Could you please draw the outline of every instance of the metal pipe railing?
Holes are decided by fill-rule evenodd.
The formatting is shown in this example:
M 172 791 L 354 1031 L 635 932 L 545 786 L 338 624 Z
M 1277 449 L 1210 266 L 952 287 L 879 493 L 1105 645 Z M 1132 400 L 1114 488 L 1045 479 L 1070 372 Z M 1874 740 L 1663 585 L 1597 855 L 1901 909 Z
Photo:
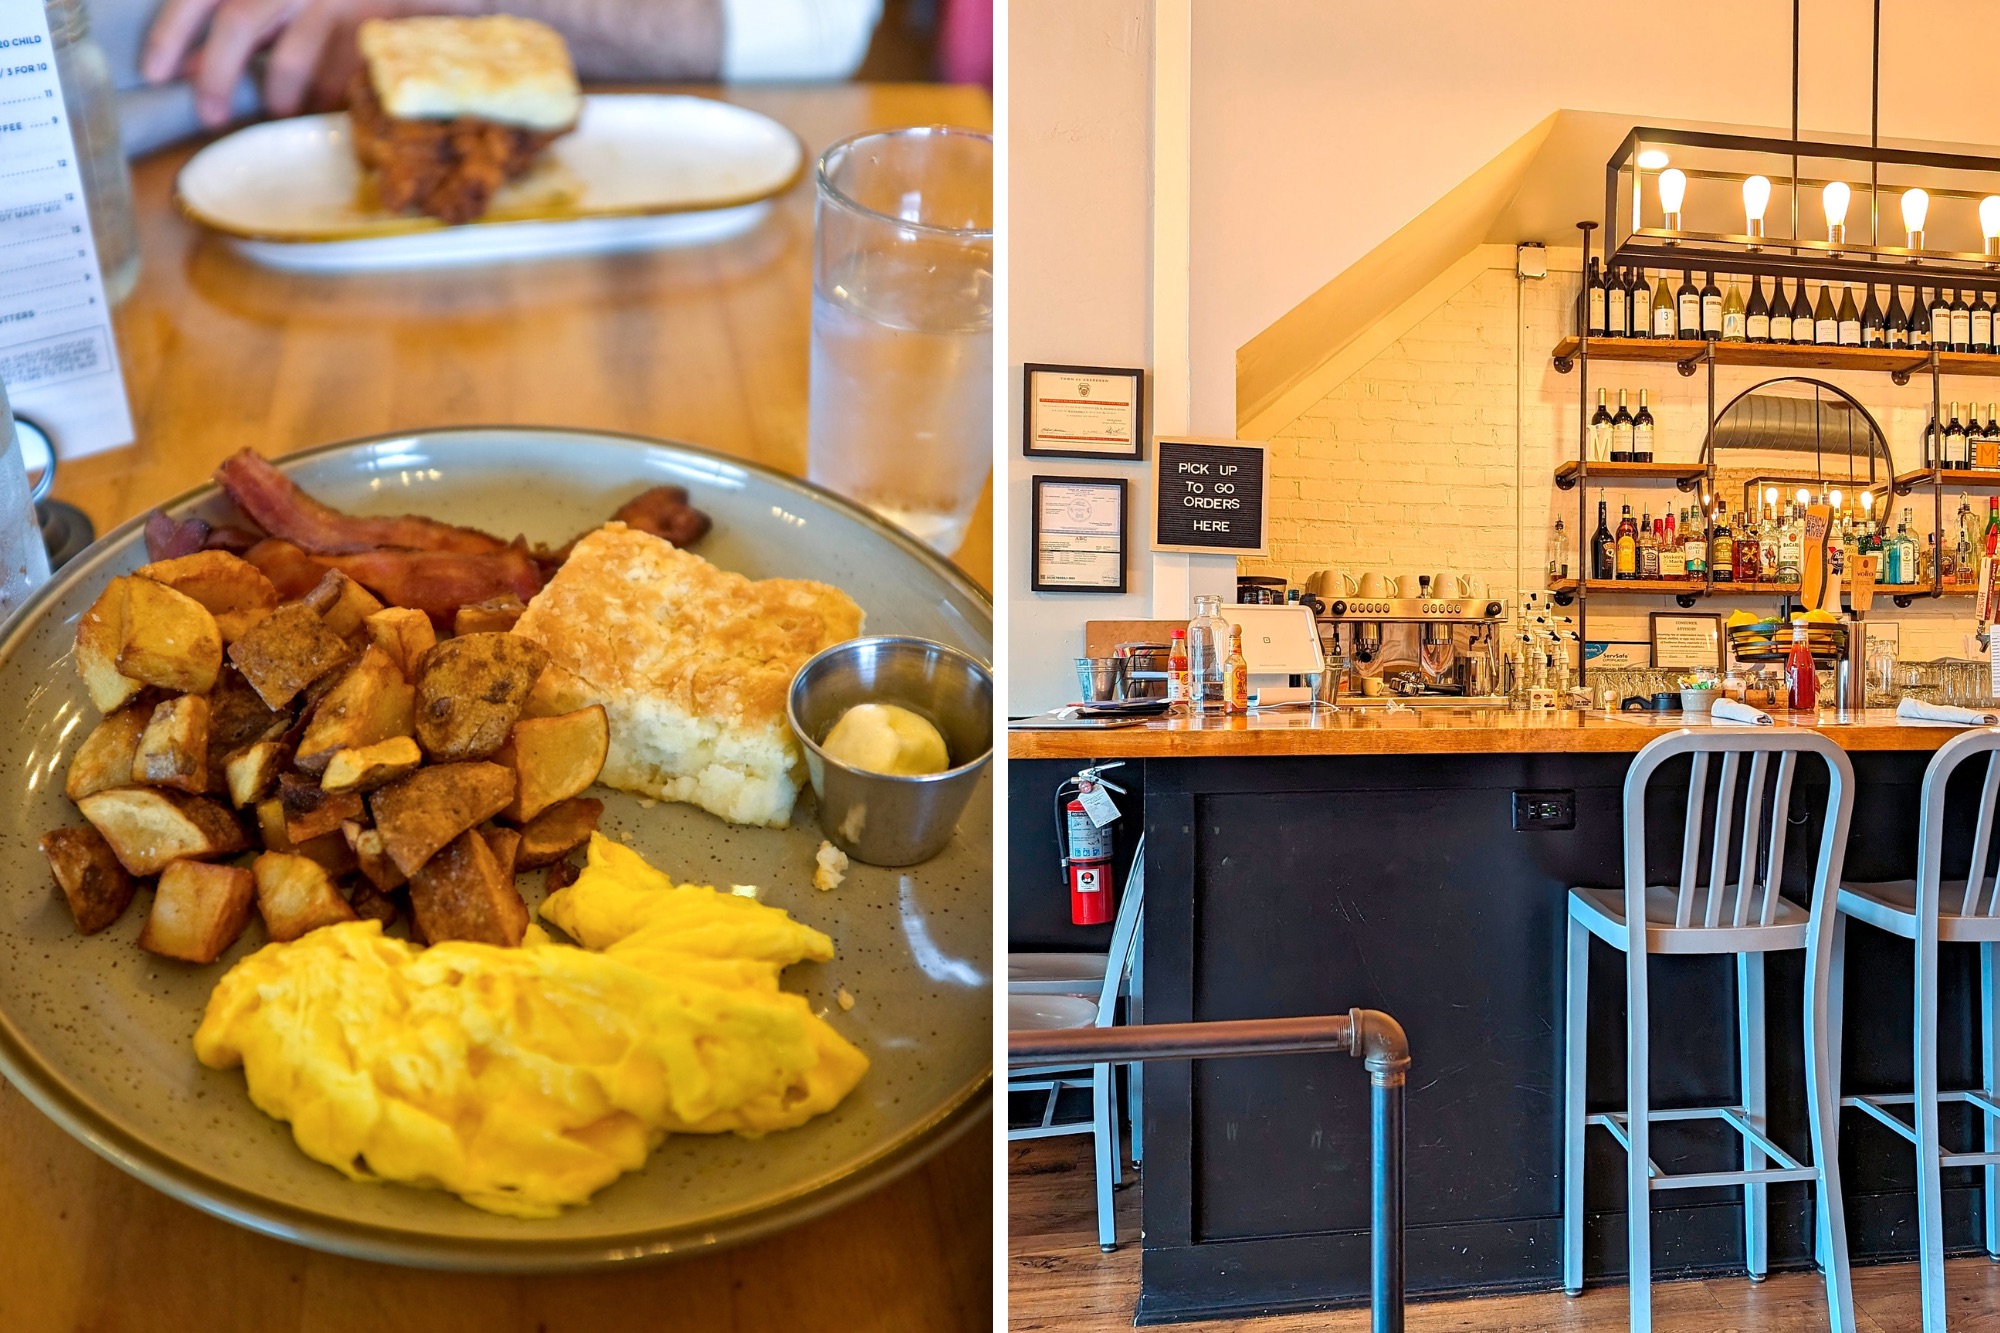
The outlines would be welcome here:
M 1404 1210 L 1404 1090 L 1410 1059 L 1407 1037 L 1394 1018 L 1379 1011 L 1355 1008 L 1344 1015 L 1009 1032 L 1008 1063 L 1014 1068 L 1067 1064 L 1119 1064 L 1172 1059 L 1217 1058 L 1343 1051 L 1362 1059 L 1370 1077 L 1371 1167 L 1371 1328 L 1374 1333 L 1403 1333 L 1405 1297 Z

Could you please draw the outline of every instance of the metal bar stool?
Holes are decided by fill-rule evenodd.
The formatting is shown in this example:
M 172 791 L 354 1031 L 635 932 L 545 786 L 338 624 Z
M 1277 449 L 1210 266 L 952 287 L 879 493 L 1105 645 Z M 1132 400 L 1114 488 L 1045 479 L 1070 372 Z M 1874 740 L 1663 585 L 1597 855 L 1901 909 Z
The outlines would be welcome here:
M 1914 987 L 1914 1091 L 1909 1094 L 1842 1097 L 1837 1106 L 1857 1108 L 1912 1144 L 1917 1154 L 1918 1241 L 1924 1333 L 1944 1333 L 1946 1322 L 1941 1170 L 1946 1167 L 1985 1167 L 1984 1237 L 1988 1255 L 2000 1256 L 2000 1077 L 2000 1009 L 1996 1009 L 1995 946 L 2000 940 L 2000 882 L 1991 865 L 1996 804 L 2000 804 L 2000 728 L 1969 731 L 1941 745 L 1926 769 L 1921 795 L 1917 875 L 1914 880 L 1841 884 L 1832 948 L 1831 1077 L 1838 1090 L 1841 1005 L 1847 920 L 1851 916 L 1916 944 Z M 1979 944 L 1983 1087 L 1940 1092 L 1937 1059 L 1938 947 L 1941 941 Z M 1967 879 L 1942 880 L 1942 848 L 1947 786 L 1957 769 L 1981 756 L 1986 758 Z M 1942 1150 L 1938 1106 L 1945 1101 L 1973 1106 L 1983 1121 L 1982 1149 L 1961 1153 Z M 1891 1107 L 1909 1108 L 1915 1124 L 1905 1122 Z
M 1853 1333 L 1854 1318 L 1838 1182 L 1836 1110 L 1828 1033 L 1834 903 L 1850 821 L 1853 777 L 1846 755 L 1822 735 L 1806 730 L 1763 728 L 1740 732 L 1682 730 L 1656 739 L 1637 754 L 1624 784 L 1624 888 L 1571 888 L 1568 899 L 1563 1235 L 1563 1286 L 1572 1296 L 1583 1289 L 1583 1163 L 1586 1126 L 1602 1126 L 1627 1153 L 1631 1329 L 1651 1329 L 1650 1195 L 1656 1191 L 1741 1184 L 1744 1194 L 1746 1264 L 1754 1280 L 1767 1272 L 1767 1187 L 1779 1181 L 1814 1181 L 1818 1184 L 1820 1244 L 1833 1329 Z M 1652 954 L 1734 954 L 1737 962 L 1741 1097 L 1731 1106 L 1653 1110 L 1649 1104 L 1648 956 Z M 1806 949 L 1805 1064 L 1813 1165 L 1802 1164 L 1769 1137 L 1766 1127 L 1763 955 L 1769 951 Z M 1592 934 L 1625 954 L 1628 1020 L 1626 1111 L 1586 1115 L 1585 1082 L 1588 951 Z M 1829 782 L 1809 911 L 1780 895 L 1788 815 L 1799 754 L 1814 754 L 1826 762 Z M 1681 756 L 1692 756 L 1678 882 L 1654 884 L 1647 871 L 1645 796 L 1658 769 Z M 1712 1119 L 1734 1131 L 1743 1141 L 1743 1169 L 1667 1174 L 1649 1158 L 1650 1128 L 1659 1122 Z M 1713 809 L 1708 805 L 1711 756 L 1721 756 Z M 1704 835 L 1709 835 L 1708 880 L 1698 886 Z M 1628 922 L 1643 921 L 1642 947 L 1633 948 Z

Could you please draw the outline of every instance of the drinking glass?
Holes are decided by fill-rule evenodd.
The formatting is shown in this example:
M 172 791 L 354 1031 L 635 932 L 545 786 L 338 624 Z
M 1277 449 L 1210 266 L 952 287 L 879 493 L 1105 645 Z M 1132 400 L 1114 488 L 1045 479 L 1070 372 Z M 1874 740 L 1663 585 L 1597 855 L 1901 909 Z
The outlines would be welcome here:
M 0 387 L 0 428 L 5 430 L 4 450 L 0 450 L 0 623 L 4 623 L 19 606 L 50 577 L 47 550 L 34 506 L 35 494 L 30 482 L 21 445 L 3 391 Z M 51 457 L 43 471 L 43 482 L 52 481 L 53 461 Z
M 818 162 L 810 391 L 808 471 L 810 479 L 862 503 L 945 554 L 960 546 L 992 463 L 992 138 L 952 127 L 920 127 L 859 135 L 832 145 Z

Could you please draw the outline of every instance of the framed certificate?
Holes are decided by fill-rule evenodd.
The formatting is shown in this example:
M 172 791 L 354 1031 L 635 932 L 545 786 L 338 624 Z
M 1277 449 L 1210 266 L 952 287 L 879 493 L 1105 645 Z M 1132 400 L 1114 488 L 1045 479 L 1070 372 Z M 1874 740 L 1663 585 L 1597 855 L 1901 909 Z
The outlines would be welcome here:
M 1035 476 L 1031 478 L 1031 590 L 1038 592 L 1124 593 L 1126 589 L 1127 533 L 1127 481 L 1122 478 Z
M 1024 454 L 1031 457 L 1075 457 L 1138 462 L 1143 456 L 1143 369 L 1024 364 Z
M 1690 614 L 1655 612 L 1650 617 L 1651 665 L 1656 668 L 1720 670 L 1724 665 L 1724 643 L 1722 633 L 1722 617 L 1718 614 Z

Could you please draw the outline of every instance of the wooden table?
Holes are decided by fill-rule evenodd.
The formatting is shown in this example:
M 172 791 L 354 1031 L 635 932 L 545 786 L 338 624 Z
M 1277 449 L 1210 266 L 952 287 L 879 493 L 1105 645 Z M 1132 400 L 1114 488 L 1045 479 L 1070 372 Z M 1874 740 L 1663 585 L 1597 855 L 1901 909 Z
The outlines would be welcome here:
M 203 480 L 217 461 L 246 445 L 270 454 L 386 430 L 460 424 L 556 424 L 628 431 L 689 441 L 797 472 L 804 466 L 812 195 L 801 183 L 756 233 L 714 248 L 382 277 L 317 278 L 260 271 L 178 218 L 170 194 L 185 148 L 138 163 L 134 173 L 144 264 L 139 287 L 116 317 L 139 443 L 61 466 L 56 494 L 84 508 L 101 530 Z M 575 1333 L 641 1329 L 940 1330 L 991 1325 L 992 1263 L 991 1137 L 982 1121 L 920 1169 L 851 1206 L 781 1236 L 720 1254 L 579 1276 L 518 1278 L 437 1274 L 335 1258 L 256 1235 L 169 1200 L 97 1158 L 0 1082 L 0 1328 L 12 1333 L 192 1329 L 213 1333 L 305 1333 L 390 1330 Z M 987 127 L 991 108 L 983 92 L 926 85 L 729 92 L 728 97 L 793 127 L 814 154 L 839 137 L 871 128 L 935 122 Z M 957 562 L 983 584 L 991 584 L 991 486 Z

